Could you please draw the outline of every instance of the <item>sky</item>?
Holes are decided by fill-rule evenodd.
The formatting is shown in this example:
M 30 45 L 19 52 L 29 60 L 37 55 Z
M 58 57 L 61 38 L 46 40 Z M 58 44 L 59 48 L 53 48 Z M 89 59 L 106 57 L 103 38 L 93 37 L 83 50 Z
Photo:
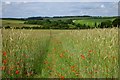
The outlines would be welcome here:
M 66 2 L 58 0 L 54 1 L 56 0 L 44 0 L 44 3 L 43 0 L 39 0 L 38 3 L 37 0 L 36 1 L 36 2 L 32 1 L 32 0 L 28 2 L 28 0 L 19 0 L 18 2 L 13 0 L 4 0 L 1 5 L 2 5 L 2 17 L 5 18 L 21 18 L 41 16 L 46 16 L 50 17 L 55 16 L 80 16 L 84 15 L 97 16 L 117 16 L 118 14 L 118 3 L 117 1 L 119 0 L 109 0 L 109 2 L 106 1 L 106 2 L 103 2 L 103 0 L 97 0 L 95 3 L 95 0 L 91 0 L 91 2 L 87 1 L 89 0 L 84 0 L 84 3 L 83 0 L 77 2 L 77 0 L 74 0 L 74 3 L 73 0 L 66 0 Z
M 119 2 L 119 0 L 3 0 L 1 1 L 8 2 Z

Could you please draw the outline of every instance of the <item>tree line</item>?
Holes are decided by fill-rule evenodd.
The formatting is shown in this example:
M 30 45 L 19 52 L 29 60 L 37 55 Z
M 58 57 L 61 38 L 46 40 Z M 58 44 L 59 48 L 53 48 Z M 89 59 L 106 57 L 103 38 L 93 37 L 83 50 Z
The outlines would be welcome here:
M 62 20 L 51 20 L 47 19 L 37 20 L 28 20 L 23 23 L 26 24 L 39 25 L 41 26 L 35 27 L 24 27 L 26 26 L 21 27 L 17 27 L 14 29 L 85 29 L 100 28 L 109 28 L 116 27 L 120 26 L 120 18 L 116 18 L 115 20 L 111 21 L 112 20 L 107 20 L 102 22 L 99 24 L 98 25 L 95 21 L 94 26 L 90 27 L 92 26 L 84 24 L 78 23 L 79 24 L 74 23 L 72 19 Z M 8 26 L 6 27 L 4 28 L 11 28 Z

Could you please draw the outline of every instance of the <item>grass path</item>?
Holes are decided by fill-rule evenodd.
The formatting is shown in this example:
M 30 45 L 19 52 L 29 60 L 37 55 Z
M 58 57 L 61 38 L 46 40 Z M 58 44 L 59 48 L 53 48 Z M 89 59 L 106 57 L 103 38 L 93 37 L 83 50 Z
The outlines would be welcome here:
M 61 43 L 57 36 L 59 36 L 59 33 L 55 34 L 52 32 L 51 33 L 50 43 L 49 46 L 47 56 L 45 60 L 44 61 L 44 66 L 45 66 L 42 71 L 42 75 L 38 77 L 45 77 L 56 78 L 54 77 L 58 78 L 60 76 L 58 74 L 54 74 L 54 73 L 58 73 L 57 70 L 57 69 L 59 66 L 55 64 L 62 64 L 58 62 L 60 61 L 58 61 L 59 59 L 58 60 L 59 55 L 61 52 L 63 48 Z

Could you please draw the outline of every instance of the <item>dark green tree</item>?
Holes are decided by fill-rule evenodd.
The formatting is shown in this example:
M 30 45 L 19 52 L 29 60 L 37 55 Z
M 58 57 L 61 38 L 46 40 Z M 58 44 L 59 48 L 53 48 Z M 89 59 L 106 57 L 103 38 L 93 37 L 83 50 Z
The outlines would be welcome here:
M 94 26 L 97 27 L 97 23 L 95 22 Z
M 108 28 L 112 27 L 112 21 L 108 20 L 107 21 L 101 22 L 101 24 L 100 28 Z
M 115 27 L 120 26 L 120 18 L 116 18 L 112 23 L 113 26 Z

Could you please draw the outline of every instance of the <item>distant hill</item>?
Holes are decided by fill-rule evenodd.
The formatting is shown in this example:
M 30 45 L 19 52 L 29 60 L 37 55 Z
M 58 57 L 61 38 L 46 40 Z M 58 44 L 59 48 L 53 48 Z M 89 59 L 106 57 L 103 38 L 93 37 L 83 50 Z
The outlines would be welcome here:
M 104 19 L 117 18 L 119 16 L 108 17 L 94 16 L 84 15 L 82 16 L 60 16 L 46 17 L 40 17 L 42 16 L 35 17 L 21 18 L 0 18 L 0 19 L 7 20 L 38 20 L 49 19 L 53 19 L 60 18 L 58 19 L 63 18 L 77 19 L 85 18 L 98 19 Z

